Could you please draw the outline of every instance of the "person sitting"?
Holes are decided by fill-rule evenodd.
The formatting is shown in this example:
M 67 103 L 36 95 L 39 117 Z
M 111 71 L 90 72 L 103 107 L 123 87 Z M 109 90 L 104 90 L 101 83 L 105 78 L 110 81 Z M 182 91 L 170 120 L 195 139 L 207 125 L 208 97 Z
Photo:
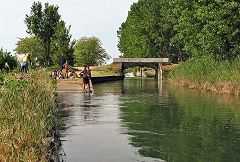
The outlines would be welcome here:
M 57 79 L 65 79 L 65 75 L 61 72 L 63 71 L 61 70 L 58 71 L 58 75 Z
M 77 73 L 76 75 L 75 71 L 70 71 L 69 77 L 73 79 L 77 78 Z
M 51 75 L 52 78 L 56 79 L 58 77 L 57 72 L 58 71 L 54 70 Z

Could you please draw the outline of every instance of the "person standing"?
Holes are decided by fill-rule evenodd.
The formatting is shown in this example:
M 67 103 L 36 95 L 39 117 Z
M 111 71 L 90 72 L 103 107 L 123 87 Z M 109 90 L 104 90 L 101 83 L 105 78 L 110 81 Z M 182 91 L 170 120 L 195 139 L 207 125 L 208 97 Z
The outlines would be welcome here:
M 70 65 L 69 64 L 67 60 L 63 66 L 65 72 L 65 76 L 68 80 L 68 74 L 70 69 Z
M 23 56 L 21 63 L 20 61 L 21 67 L 21 71 L 27 73 L 28 71 L 28 65 L 29 67 L 28 63 L 29 59 L 29 55 L 27 54 L 25 54 L 24 57 Z
M 89 81 L 89 87 L 92 87 L 93 90 L 92 80 L 91 82 L 91 70 L 89 66 L 87 66 L 88 75 Z M 90 89 L 90 94 L 92 92 Z
M 82 73 L 83 81 L 84 91 L 87 92 L 86 87 L 87 86 L 90 93 L 92 92 L 90 88 L 89 79 L 89 72 L 86 65 L 85 67 L 84 65 L 84 67 L 83 71 L 80 72 L 80 76 Z

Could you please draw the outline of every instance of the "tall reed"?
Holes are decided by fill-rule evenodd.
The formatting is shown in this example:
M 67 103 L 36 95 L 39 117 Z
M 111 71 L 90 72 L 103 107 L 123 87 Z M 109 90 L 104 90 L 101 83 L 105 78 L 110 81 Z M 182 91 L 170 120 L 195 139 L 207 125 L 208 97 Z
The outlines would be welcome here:
M 200 58 L 190 59 L 184 63 L 180 64 L 176 69 L 171 72 L 170 73 L 170 77 L 174 80 L 184 80 L 193 81 L 200 84 L 204 83 L 208 83 L 214 85 L 220 84 L 223 83 L 229 84 L 239 89 L 240 87 L 240 59 L 237 59 L 233 61 L 217 61 L 210 57 L 202 57 Z
M 56 111 L 54 92 L 54 88 L 52 82 L 44 71 L 39 71 L 37 72 L 29 73 L 22 79 L 16 79 L 16 77 L 12 75 L 4 75 L 1 80 L 2 80 L 0 98 L 0 161 L 48 161 L 49 153 L 49 146 L 50 142 L 49 138 L 49 132 L 53 128 L 54 124 L 54 120 L 53 116 Z

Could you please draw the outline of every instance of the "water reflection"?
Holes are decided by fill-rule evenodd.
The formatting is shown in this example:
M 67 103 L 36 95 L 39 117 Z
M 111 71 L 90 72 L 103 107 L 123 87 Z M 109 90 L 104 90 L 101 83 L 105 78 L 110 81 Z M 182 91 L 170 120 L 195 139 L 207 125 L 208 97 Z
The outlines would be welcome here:
M 83 106 L 82 104 L 83 111 L 84 121 L 88 121 L 86 120 L 90 119 L 90 115 L 91 107 L 92 106 L 91 103 L 91 94 L 89 93 L 84 93 L 84 97 Z
M 153 79 L 127 79 L 123 81 L 94 85 L 94 94 L 75 93 L 61 94 L 64 101 L 63 105 L 64 123 L 62 133 L 63 146 L 67 156 L 67 161 L 82 161 L 87 162 L 100 161 L 104 162 L 109 161 L 129 162 L 136 161 L 162 161 L 161 159 L 168 161 L 240 161 L 240 113 L 239 98 L 230 97 L 225 95 L 216 95 L 212 93 L 208 93 L 171 86 L 165 81 L 158 82 Z
M 140 84 L 136 83 L 132 84 L 133 81 L 126 80 L 126 85 L 124 82 L 125 94 L 124 101 L 122 105 L 121 112 L 122 126 L 128 128 L 125 133 L 131 135 L 130 140 L 130 144 L 139 149 L 139 153 L 143 156 L 163 159 L 167 161 L 240 161 L 240 136 L 239 127 L 240 123 L 239 116 L 239 104 L 236 99 L 229 103 L 228 104 L 220 102 L 222 96 L 209 93 L 202 93 L 198 91 L 182 89 L 174 87 L 170 88 L 167 83 L 160 85 L 160 89 L 156 89 L 156 82 L 148 80 L 134 81 L 133 82 L 140 82 Z

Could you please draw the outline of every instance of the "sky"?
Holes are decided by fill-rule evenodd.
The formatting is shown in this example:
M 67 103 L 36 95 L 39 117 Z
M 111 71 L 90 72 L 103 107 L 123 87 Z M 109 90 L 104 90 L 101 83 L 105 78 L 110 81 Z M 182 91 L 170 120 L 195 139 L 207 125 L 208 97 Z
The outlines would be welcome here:
M 119 57 L 120 53 L 117 48 L 118 40 L 117 35 L 117 31 L 121 25 L 126 19 L 129 10 L 131 5 L 139 0 L 47 0 L 37 0 L 43 3 L 47 2 L 59 6 L 59 13 L 67 25 L 71 25 L 71 29 L 70 31 L 73 39 L 77 40 L 85 36 L 89 37 L 94 36 L 98 37 L 101 41 L 108 54 L 113 58 Z M 23 38 L 29 36 L 26 32 L 27 27 L 24 22 L 26 14 L 30 14 L 30 10 L 34 0 L 0 0 L 0 48 L 6 49 L 8 51 L 14 53 L 14 49 L 15 49 L 18 38 Z M 108 61 L 111 62 L 112 59 Z

